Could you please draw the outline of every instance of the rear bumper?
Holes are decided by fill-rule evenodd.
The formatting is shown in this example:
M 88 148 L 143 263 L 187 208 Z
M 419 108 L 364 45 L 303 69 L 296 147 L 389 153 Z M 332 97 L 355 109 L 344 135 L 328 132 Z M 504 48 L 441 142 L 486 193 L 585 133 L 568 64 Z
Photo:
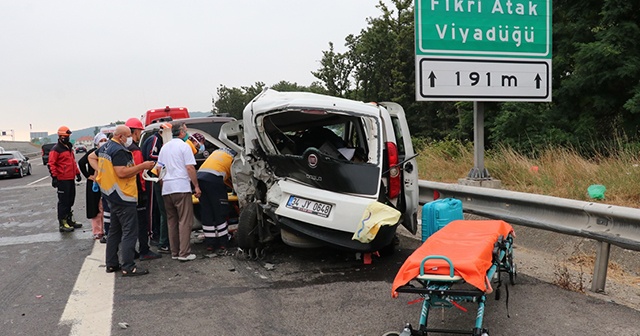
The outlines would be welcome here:
M 20 167 L 12 166 L 8 166 L 4 167 L 0 167 L 0 177 L 4 177 L 9 176 L 9 177 L 14 176 L 19 174 Z
M 356 240 L 352 240 L 353 233 L 339 231 L 310 224 L 284 217 L 278 216 L 278 222 L 289 231 L 292 231 L 305 237 L 313 239 L 339 249 L 363 252 L 371 252 L 378 251 L 392 243 L 397 229 L 397 224 L 392 226 L 388 225 L 381 227 L 374 240 L 368 243 L 363 243 Z

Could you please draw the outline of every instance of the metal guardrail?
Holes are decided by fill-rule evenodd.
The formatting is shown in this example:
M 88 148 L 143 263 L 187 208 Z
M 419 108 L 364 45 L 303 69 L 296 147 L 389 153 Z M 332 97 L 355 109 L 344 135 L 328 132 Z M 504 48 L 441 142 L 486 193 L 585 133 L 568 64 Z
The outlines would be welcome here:
M 30 159 L 33 158 L 41 156 L 41 152 L 34 152 L 30 153 L 23 153 L 24 156 L 30 158 Z
M 599 242 L 592 284 L 592 291 L 596 292 L 603 291 L 605 282 L 609 256 L 610 244 L 631 250 L 640 251 L 640 209 L 617 206 L 511 191 L 420 180 L 419 184 L 420 200 L 421 204 L 434 200 L 434 191 L 438 192 L 441 198 L 451 197 L 462 200 L 465 212 L 495 219 L 501 219 L 514 224 L 576 236 L 592 239 Z

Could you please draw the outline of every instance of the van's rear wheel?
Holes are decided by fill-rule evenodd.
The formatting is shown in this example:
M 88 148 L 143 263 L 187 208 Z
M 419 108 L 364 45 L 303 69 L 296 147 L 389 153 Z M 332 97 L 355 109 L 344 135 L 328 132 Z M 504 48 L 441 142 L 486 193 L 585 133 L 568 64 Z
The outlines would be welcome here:
M 261 244 L 259 243 L 258 222 L 258 204 L 254 203 L 250 203 L 240 211 L 238 227 L 235 237 L 239 248 L 245 250 L 257 248 Z

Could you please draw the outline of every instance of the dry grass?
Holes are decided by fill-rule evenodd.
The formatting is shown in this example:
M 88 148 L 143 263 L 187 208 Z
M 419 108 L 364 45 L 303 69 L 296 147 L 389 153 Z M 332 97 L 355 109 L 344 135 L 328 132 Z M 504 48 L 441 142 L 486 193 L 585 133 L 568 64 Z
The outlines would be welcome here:
M 595 201 L 588 196 L 587 189 L 591 184 L 601 184 L 606 186 L 605 199 L 596 202 L 629 207 L 640 207 L 640 169 L 638 165 L 637 154 L 629 151 L 621 151 L 609 156 L 597 156 L 591 159 L 582 158 L 575 150 L 564 148 L 549 148 L 539 152 L 536 158 L 530 158 L 517 153 L 511 149 L 502 147 L 485 153 L 485 165 L 492 177 L 501 180 L 504 189 L 586 201 Z M 466 177 L 474 164 L 472 144 L 464 144 L 452 141 L 427 144 L 418 157 L 420 178 L 432 181 L 456 183 L 458 179 Z
M 556 271 L 554 271 L 554 278 L 553 283 L 562 288 L 568 290 L 581 293 L 585 293 L 585 289 L 583 276 L 582 267 L 580 267 L 580 272 L 575 278 L 569 270 L 565 264 L 560 267 L 556 264 Z

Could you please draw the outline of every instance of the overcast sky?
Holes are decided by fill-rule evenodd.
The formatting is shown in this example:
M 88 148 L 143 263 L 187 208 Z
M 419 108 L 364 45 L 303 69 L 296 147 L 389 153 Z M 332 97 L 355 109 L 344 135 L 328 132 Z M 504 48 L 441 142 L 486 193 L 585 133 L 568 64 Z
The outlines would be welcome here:
M 381 12 L 375 6 L 379 0 L 196 0 L 112 0 L 108 1 L 76 0 L 35 1 L 31 0 L 0 0 L 0 130 L 15 130 L 16 140 L 28 140 L 30 123 L 33 131 L 55 132 L 60 125 L 66 125 L 74 130 L 139 116 L 149 109 L 167 106 L 184 106 L 193 111 L 211 111 L 211 100 L 220 84 L 230 87 L 248 86 L 258 81 L 271 85 L 284 80 L 307 86 L 316 79 L 309 73 L 318 69 L 322 53 L 332 41 L 338 51 L 345 51 L 344 38 L 349 34 L 358 34 L 366 25 L 366 18 L 380 16 Z M 9 136 L 0 140 L 11 140 Z

